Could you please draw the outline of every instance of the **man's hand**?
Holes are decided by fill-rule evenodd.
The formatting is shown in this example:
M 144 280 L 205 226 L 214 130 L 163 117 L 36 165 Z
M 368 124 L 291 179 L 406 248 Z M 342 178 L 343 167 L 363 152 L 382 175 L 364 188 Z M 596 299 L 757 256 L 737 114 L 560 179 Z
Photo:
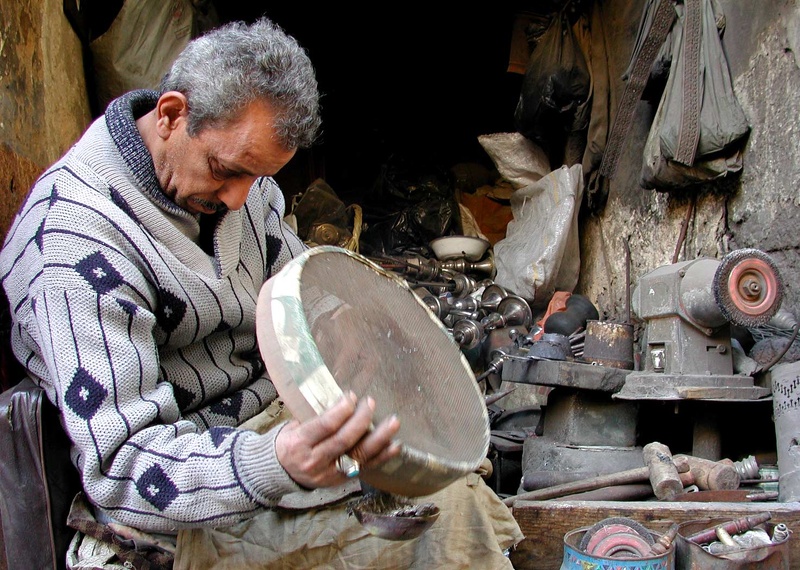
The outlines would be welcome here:
M 306 488 L 328 487 L 343 483 L 348 478 L 336 468 L 337 458 L 346 453 L 363 468 L 375 467 L 400 453 L 401 445 L 391 440 L 399 429 L 400 423 L 396 416 L 389 417 L 371 430 L 375 403 L 371 397 L 360 400 L 351 392 L 341 398 L 336 404 L 319 416 L 302 424 L 293 420 L 281 430 L 275 441 L 277 459 L 294 481 Z

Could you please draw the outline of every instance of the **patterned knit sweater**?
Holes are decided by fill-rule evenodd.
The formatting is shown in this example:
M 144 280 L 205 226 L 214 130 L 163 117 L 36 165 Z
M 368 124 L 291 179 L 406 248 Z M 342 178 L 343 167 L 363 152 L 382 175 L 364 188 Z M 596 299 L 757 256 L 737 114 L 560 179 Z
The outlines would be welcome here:
M 223 214 L 213 231 L 213 257 L 198 245 L 201 228 L 197 217 L 177 207 L 161 192 L 150 156 L 135 126 L 135 120 L 153 108 L 158 94 L 150 91 L 134 91 L 112 102 L 68 153 L 38 179 L 10 229 L 0 259 L 0 274 L 13 314 L 12 344 L 16 356 L 62 412 L 63 423 L 74 444 L 73 455 L 89 499 L 107 515 L 124 524 L 149 531 L 174 531 L 179 528 L 226 525 L 252 516 L 275 504 L 283 494 L 300 489 L 277 462 L 273 443 L 279 427 L 264 435 L 234 427 L 262 410 L 278 396 L 264 369 L 255 337 L 255 306 L 261 285 L 306 246 L 283 222 L 284 202 L 280 189 L 270 177 L 256 181 L 243 208 Z

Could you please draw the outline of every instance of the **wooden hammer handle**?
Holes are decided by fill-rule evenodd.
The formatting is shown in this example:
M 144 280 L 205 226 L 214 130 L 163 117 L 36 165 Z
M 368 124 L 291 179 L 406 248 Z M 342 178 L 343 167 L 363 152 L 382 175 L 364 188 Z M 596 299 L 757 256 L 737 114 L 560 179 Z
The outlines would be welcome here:
M 605 487 L 635 483 L 647 481 L 650 475 L 650 469 L 645 466 L 610 474 L 602 475 L 527 492 L 503 499 L 503 503 L 508 506 L 512 506 L 518 500 L 545 500 L 598 489 Z M 676 462 L 675 468 L 681 473 L 688 473 L 690 464 L 684 459 Z

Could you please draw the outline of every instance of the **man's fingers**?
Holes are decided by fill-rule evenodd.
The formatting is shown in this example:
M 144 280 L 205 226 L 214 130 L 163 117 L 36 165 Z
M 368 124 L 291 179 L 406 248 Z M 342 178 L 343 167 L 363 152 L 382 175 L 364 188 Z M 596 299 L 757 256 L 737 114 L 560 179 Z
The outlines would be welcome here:
M 348 419 L 355 413 L 356 407 L 358 401 L 356 396 L 352 391 L 343 395 L 334 405 L 319 416 L 302 424 L 302 426 L 298 429 L 302 430 L 302 435 L 311 446 L 315 446 L 326 440 L 338 432 Z
M 337 468 L 337 460 L 345 454 L 358 463 L 359 467 L 375 467 L 400 453 L 401 447 L 399 443 L 392 443 L 400 427 L 399 419 L 394 415 L 381 421 L 377 426 L 373 425 L 375 402 L 370 396 L 360 400 L 351 392 L 346 394 L 336 404 L 319 416 L 300 424 L 292 422 L 283 429 L 276 441 L 276 451 L 280 462 L 296 482 L 308 487 L 327 486 L 341 482 L 345 477 Z
M 348 453 L 353 448 L 364 438 L 372 438 L 371 432 L 372 430 L 375 402 L 370 396 L 359 401 L 354 412 L 337 431 L 318 444 L 318 449 L 323 453 L 327 453 L 333 460 L 344 453 Z
M 392 415 L 379 424 L 377 427 L 367 434 L 355 445 L 347 452 L 351 457 L 363 465 L 368 466 L 379 464 L 388 459 L 398 454 L 400 450 L 400 443 L 393 444 L 392 440 L 399 430 L 400 424 L 399 420 L 396 416 Z
M 299 429 L 301 435 L 311 447 L 315 448 L 320 455 L 328 457 L 331 461 L 352 448 L 371 430 L 375 405 L 374 400 L 370 397 L 357 401 L 356 396 L 351 392 L 346 395 L 332 407 L 319 416 L 301 425 Z M 387 437 L 382 433 L 386 430 L 384 426 L 378 434 L 379 437 Z
M 367 468 L 374 468 L 381 465 L 390 459 L 399 455 L 402 450 L 402 444 L 398 441 L 396 441 L 391 443 L 388 447 L 386 447 L 379 453 L 364 463 L 362 463 L 362 467 Z

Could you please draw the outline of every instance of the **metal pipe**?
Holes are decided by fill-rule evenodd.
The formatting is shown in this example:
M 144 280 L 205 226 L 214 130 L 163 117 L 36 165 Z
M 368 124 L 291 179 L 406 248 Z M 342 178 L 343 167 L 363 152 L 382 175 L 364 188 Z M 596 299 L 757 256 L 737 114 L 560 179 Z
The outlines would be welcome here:
M 751 529 L 771 519 L 771 515 L 768 511 L 760 514 L 742 517 L 707 529 L 702 530 L 686 538 L 689 541 L 699 545 L 705 544 L 713 541 L 717 539 L 717 528 L 720 527 L 729 534 L 738 534 Z

